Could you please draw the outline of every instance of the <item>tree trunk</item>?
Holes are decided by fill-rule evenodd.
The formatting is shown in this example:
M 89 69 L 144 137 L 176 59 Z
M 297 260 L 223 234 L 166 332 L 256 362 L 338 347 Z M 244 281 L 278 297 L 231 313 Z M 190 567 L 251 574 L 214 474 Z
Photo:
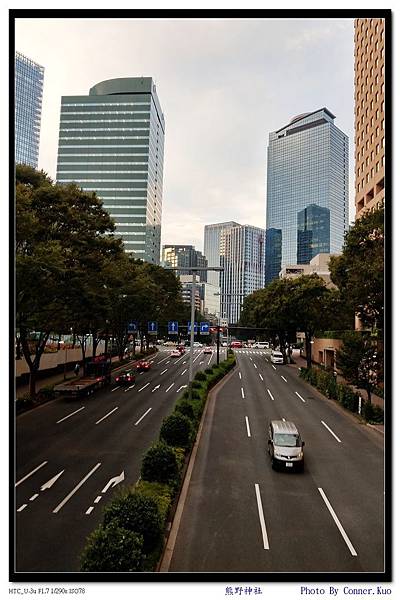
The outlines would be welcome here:
M 311 348 L 311 336 L 306 330 L 305 335 L 305 344 L 306 352 L 307 368 L 310 369 L 312 365 Z
M 29 388 L 29 392 L 32 399 L 36 398 L 36 375 L 40 365 L 40 360 L 50 334 L 50 332 L 46 332 L 40 335 L 38 342 L 35 347 L 35 355 L 33 361 L 30 353 L 30 349 L 28 341 L 28 330 L 25 328 L 21 328 L 21 344 L 23 353 L 30 371 Z
M 57 351 L 61 350 L 60 349 L 61 335 L 61 334 L 60 332 L 59 335 L 57 342 Z
M 372 402 L 371 392 L 371 388 L 369 387 L 366 388 L 367 396 L 367 401 L 370 406 Z

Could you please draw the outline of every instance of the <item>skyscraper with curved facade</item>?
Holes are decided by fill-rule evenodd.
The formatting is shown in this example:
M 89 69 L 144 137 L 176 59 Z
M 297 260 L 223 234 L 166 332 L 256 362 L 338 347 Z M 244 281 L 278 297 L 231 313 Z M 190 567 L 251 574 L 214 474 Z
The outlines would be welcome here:
M 326 108 L 295 116 L 288 124 L 269 134 L 267 171 L 266 252 L 265 264 L 266 274 L 265 281 L 266 285 L 279 276 L 279 272 L 287 265 L 306 264 L 319 253 L 340 253 L 348 226 L 348 137 L 334 123 L 335 116 Z
M 96 192 L 103 201 L 104 207 L 116 222 L 116 234 L 122 238 L 125 251 L 148 262 L 160 264 L 161 217 L 163 188 L 164 120 L 153 79 L 149 77 L 133 77 L 107 80 L 94 85 L 86 96 L 63 96 L 61 106 L 57 174 L 57 181 L 61 183 L 76 182 L 83 190 Z

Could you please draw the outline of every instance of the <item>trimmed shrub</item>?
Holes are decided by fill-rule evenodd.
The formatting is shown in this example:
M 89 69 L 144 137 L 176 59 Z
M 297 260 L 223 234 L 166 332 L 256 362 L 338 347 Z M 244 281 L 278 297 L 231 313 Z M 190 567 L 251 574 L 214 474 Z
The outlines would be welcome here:
M 204 372 L 200 371 L 198 372 L 197 372 L 194 378 L 195 381 L 204 381 L 208 378 L 207 377 Z
M 164 419 L 160 431 L 160 439 L 164 440 L 168 445 L 188 448 L 192 440 L 192 425 L 189 418 L 179 413 L 173 413 Z
M 192 390 L 197 389 L 201 389 L 203 386 L 201 382 L 197 380 L 196 381 L 196 376 L 195 378 L 192 382 Z
M 124 496 L 118 497 L 111 501 L 105 509 L 103 522 L 106 527 L 114 522 L 119 527 L 143 536 L 143 551 L 148 552 L 154 549 L 160 539 L 162 531 L 162 525 L 161 518 L 156 501 L 148 495 L 147 496 L 136 492 L 130 492 Z
M 117 571 L 132 572 L 136 572 L 141 570 L 143 555 L 142 556 L 143 537 L 137 534 L 119 526 L 115 523 L 111 523 L 106 527 L 100 526 L 93 531 L 88 537 L 85 547 L 80 558 L 80 570 L 86 572 L 113 572 Z
M 141 469 L 141 477 L 145 480 L 152 482 L 167 483 L 171 483 L 179 477 L 179 468 L 174 450 L 163 441 L 160 441 L 153 444 L 146 453 L 143 458 Z
M 193 402 L 189 402 L 188 400 L 184 399 L 177 403 L 175 407 L 175 411 L 183 415 L 188 418 L 192 421 L 196 421 L 198 418 L 198 410 L 197 406 L 195 406 Z M 193 399 L 193 394 L 192 397 Z
M 141 495 L 151 498 L 156 502 L 162 523 L 165 523 L 167 518 L 172 501 L 172 491 L 169 485 L 156 482 L 151 482 L 140 479 L 135 487 L 135 491 Z
M 204 373 L 207 375 L 209 375 L 213 373 L 213 369 L 212 368 L 209 368 L 205 369 Z
M 384 422 L 384 412 L 381 407 L 373 404 L 364 403 L 362 407 L 362 414 L 366 421 L 370 423 L 374 423 L 381 424 Z

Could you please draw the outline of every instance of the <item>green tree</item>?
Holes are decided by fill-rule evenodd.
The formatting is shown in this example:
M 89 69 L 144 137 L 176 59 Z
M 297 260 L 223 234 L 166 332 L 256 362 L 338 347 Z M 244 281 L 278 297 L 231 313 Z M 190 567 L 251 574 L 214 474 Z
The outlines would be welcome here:
M 332 280 L 337 286 L 350 307 L 359 318 L 365 327 L 382 330 L 384 323 L 384 208 L 381 207 L 373 211 L 369 211 L 355 222 L 346 235 L 342 255 L 331 258 L 329 266 Z
M 347 332 L 343 337 L 343 343 L 341 349 L 337 351 L 337 365 L 343 376 L 348 382 L 367 391 L 368 404 L 371 404 L 371 394 L 379 379 L 379 375 L 383 367 L 383 357 L 375 339 L 365 332 L 355 332 Z

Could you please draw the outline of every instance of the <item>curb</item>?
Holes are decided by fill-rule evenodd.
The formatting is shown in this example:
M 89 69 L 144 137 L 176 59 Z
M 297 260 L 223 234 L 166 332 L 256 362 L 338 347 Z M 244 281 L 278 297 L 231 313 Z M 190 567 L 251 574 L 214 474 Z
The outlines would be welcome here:
M 238 367 L 236 363 L 234 368 L 216 384 L 208 394 L 196 438 L 192 450 L 188 466 L 185 475 L 173 520 L 159 565 L 158 572 L 169 572 L 169 569 L 183 512 L 197 453 L 201 439 L 202 432 L 205 420 L 211 403 L 215 401 L 216 396 L 220 389 L 233 375 Z

